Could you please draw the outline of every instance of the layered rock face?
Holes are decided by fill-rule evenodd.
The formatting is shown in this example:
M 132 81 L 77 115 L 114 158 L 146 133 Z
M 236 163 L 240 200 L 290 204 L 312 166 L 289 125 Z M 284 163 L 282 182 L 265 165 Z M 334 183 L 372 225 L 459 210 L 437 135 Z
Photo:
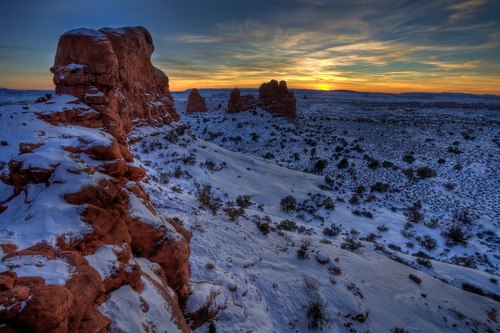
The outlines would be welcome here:
M 167 77 L 151 65 L 149 57 L 153 49 L 151 37 L 145 28 L 123 28 L 125 29 L 77 30 L 65 34 L 60 38 L 54 70 L 57 93 L 73 93 L 78 99 L 63 94 L 46 103 L 36 104 L 38 118 L 50 122 L 51 126 L 39 120 L 33 120 L 33 128 L 50 126 L 40 133 L 38 142 L 20 144 L 19 155 L 9 162 L 9 171 L 0 179 L 11 187 L 8 198 L 0 198 L 0 219 L 10 238 L 0 240 L 0 324 L 0 332 L 46 332 L 177 331 L 190 332 L 180 308 L 189 293 L 189 242 L 191 234 L 173 221 L 157 213 L 140 182 L 147 175 L 135 162 L 124 140 L 134 121 L 140 124 L 162 124 L 178 119 L 168 87 Z M 104 127 L 109 133 L 102 132 L 97 127 Z M 158 312 L 165 316 L 158 321 Z M 87 101 L 94 109 L 81 102 Z
M 205 100 L 206 99 L 202 97 L 197 88 L 193 88 L 190 93 L 188 97 L 188 100 L 186 110 L 187 113 L 202 112 L 206 112 L 207 110 L 207 106 Z
M 290 119 L 296 119 L 296 102 L 295 95 L 291 92 L 289 92 L 285 81 L 279 81 L 279 85 L 277 80 L 271 80 L 270 82 L 262 84 L 259 89 L 259 105 L 266 110 L 276 116 L 289 118 Z
M 235 88 L 231 91 L 230 98 L 228 104 L 227 113 L 231 114 L 246 111 L 256 106 L 257 102 L 254 96 L 249 94 L 241 96 L 239 88 Z
M 99 112 L 107 131 L 113 135 L 121 142 L 125 142 L 125 135 L 131 128 L 133 122 L 157 125 L 166 124 L 179 119 L 174 107 L 173 98 L 169 90 L 168 77 L 161 71 L 153 66 L 151 62 L 151 55 L 154 49 L 151 35 L 144 27 L 128 27 L 118 29 L 104 28 L 99 30 L 85 29 L 79 29 L 68 31 L 60 37 L 54 64 L 51 70 L 54 74 L 54 80 L 57 94 L 72 94 Z

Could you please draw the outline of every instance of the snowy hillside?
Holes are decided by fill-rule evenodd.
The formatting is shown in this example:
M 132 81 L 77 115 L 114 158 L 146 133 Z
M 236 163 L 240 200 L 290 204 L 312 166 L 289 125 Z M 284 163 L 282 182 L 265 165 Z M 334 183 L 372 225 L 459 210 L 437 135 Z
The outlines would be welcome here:
M 498 229 L 500 225 L 500 195 L 499 190 L 500 154 L 500 97 L 459 94 L 381 94 L 345 92 L 296 91 L 299 126 L 272 117 L 266 112 L 259 110 L 230 115 L 223 112 L 229 90 L 203 90 L 210 112 L 186 115 L 182 118 L 199 137 L 231 150 L 253 155 L 287 168 L 316 174 L 325 177 L 322 186 L 336 202 L 346 202 L 352 214 L 368 217 L 359 225 L 348 225 L 362 231 L 361 237 L 386 229 L 378 240 L 398 251 L 483 270 L 498 275 L 500 262 Z M 186 93 L 175 94 L 177 109 L 184 112 Z M 302 212 L 296 217 L 303 221 L 316 221 L 323 218 Z M 332 222 L 344 224 L 342 218 L 334 221 L 325 219 L 326 225 Z M 430 106 L 426 107 L 410 106 L 416 103 Z M 446 104 L 431 105 L 437 100 Z M 248 89 L 245 93 L 256 93 Z
M 402 254 L 384 245 L 395 233 L 377 230 L 384 220 L 398 215 L 380 207 L 382 218 L 371 220 L 351 214 L 349 205 L 341 202 L 331 205 L 331 190 L 321 190 L 325 177 L 286 169 L 252 156 L 226 150 L 211 143 L 197 139 L 182 127 L 176 129 L 138 128 L 131 139 L 134 144 L 132 149 L 150 176 L 147 188 L 156 207 L 168 216 L 177 218 L 193 232 L 191 262 L 193 294 L 187 307 L 197 308 L 203 303 L 213 315 L 217 332 L 306 332 L 321 328 L 325 331 L 340 332 L 409 332 L 483 331 L 498 330 L 496 319 L 487 317 L 498 310 L 498 294 L 500 290 L 496 276 L 480 271 Z M 292 195 L 296 200 L 314 211 L 309 223 L 299 217 L 300 212 L 284 212 L 279 202 L 288 195 Z M 469 286 L 479 287 L 489 298 L 464 291 Z M 209 326 L 205 324 L 196 331 L 207 332 Z M 251 196 L 250 204 L 247 208 L 245 196 Z M 370 231 L 374 232 L 375 238 L 367 237 Z M 332 223 L 341 228 L 336 230 Z
M 174 221 L 194 233 L 190 245 L 191 293 L 183 310 L 186 319 L 194 332 L 413 332 L 500 332 L 500 299 L 498 239 L 499 210 L 498 111 L 483 109 L 476 112 L 450 109 L 428 110 L 387 110 L 380 106 L 369 106 L 370 102 L 331 99 L 321 92 L 297 92 L 300 127 L 272 117 L 260 110 L 227 116 L 219 105 L 227 102 L 228 91 L 211 91 L 207 98 L 209 113 L 185 116 L 172 126 L 135 128 L 129 137 L 130 148 L 135 158 L 133 165 L 142 167 L 148 176 L 141 181 L 159 215 L 155 217 L 130 191 L 127 210 L 145 221 Z M 113 246 L 104 246 L 85 258 L 97 271 L 104 282 L 118 272 L 140 266 L 143 291 L 138 291 L 127 285 L 112 291 L 96 309 L 111 319 L 113 332 L 152 332 L 177 330 L 171 309 L 161 296 L 172 291 L 159 288 L 163 281 L 157 273 L 158 265 L 142 257 L 135 257 L 125 264 L 119 262 L 119 252 Z M 82 181 L 71 185 L 58 178 L 49 188 L 60 192 L 42 191 L 43 183 L 31 186 L 27 198 L 20 194 L 12 205 L 18 208 L 0 216 L 0 243 L 10 242 L 21 247 L 40 241 L 57 246 L 54 234 L 81 237 L 90 227 L 77 217 L 78 207 L 61 201 L 60 196 L 90 180 L 88 175 L 55 174 Z M 67 168 L 100 165 L 84 155 L 74 162 L 69 152 L 54 156 L 49 153 L 78 134 L 93 142 L 108 141 L 110 136 L 98 130 L 71 126 L 55 127 L 33 117 L 41 105 L 5 105 L 0 110 L 0 170 L 7 174 L 7 162 L 18 154 L 19 143 L 43 141 L 46 145 L 40 153 L 19 155 L 37 157 L 37 165 L 58 158 L 61 173 Z M 48 285 L 64 285 L 75 270 L 64 260 L 29 260 L 13 262 L 1 251 L 0 271 L 11 270 L 23 275 L 43 274 Z M 451 242 L 450 228 L 458 225 L 467 237 L 461 242 Z M 65 230 L 58 230 L 64 207 L 78 225 L 64 224 Z M 174 94 L 177 110 L 184 112 L 187 94 Z M 418 177 L 418 168 L 429 165 L 437 174 L 430 177 Z M 68 98 L 56 96 L 56 104 L 42 105 L 50 110 L 63 107 Z M 448 153 L 446 146 L 452 140 L 459 141 L 460 154 Z M 2 200 L 12 194 L 10 186 L 0 185 Z M 414 168 L 414 178 L 409 180 L 402 169 Z M 8 94 L 0 102 L 21 103 Z M 416 159 L 410 163 L 401 160 L 406 153 Z M 344 157 L 348 160 L 346 169 L 337 167 Z M 52 204 L 41 201 L 44 195 L 51 195 Z M 456 185 L 450 190 L 442 188 L 448 182 Z M 381 164 L 373 168 L 368 166 L 375 159 Z M 463 138 L 462 131 L 467 131 L 472 140 Z M 52 208 L 58 215 L 58 222 L 50 214 Z M 436 162 L 443 155 L 444 165 Z M 108 178 L 96 172 L 95 177 Z M 420 199 L 422 207 L 413 204 Z

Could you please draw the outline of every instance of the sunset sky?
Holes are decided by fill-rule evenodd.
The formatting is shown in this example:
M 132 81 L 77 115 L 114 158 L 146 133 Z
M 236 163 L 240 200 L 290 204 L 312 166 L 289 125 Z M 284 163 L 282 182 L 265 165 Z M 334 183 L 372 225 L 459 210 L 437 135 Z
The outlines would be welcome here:
M 409 91 L 440 91 L 500 94 L 500 0 L 494 0 L 285 0 L 177 0 L 100 0 L 96 1 L 70 0 L 0 0 L 0 87 L 27 89 L 53 89 L 52 76 L 48 71 L 53 62 L 59 35 L 68 30 L 80 27 L 97 28 L 142 25 L 151 31 L 156 47 L 152 62 L 170 77 L 171 89 L 175 91 L 194 87 L 211 88 L 254 87 L 273 78 L 286 80 L 290 88 L 321 89 L 348 89 L 362 91 L 398 92 Z

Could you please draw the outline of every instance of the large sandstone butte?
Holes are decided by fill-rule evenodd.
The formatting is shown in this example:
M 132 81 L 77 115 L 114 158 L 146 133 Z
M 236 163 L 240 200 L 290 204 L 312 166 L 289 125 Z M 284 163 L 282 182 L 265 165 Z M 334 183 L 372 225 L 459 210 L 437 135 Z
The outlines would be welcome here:
M 296 120 L 296 100 L 293 92 L 289 92 L 285 81 L 281 81 L 271 80 L 270 82 L 262 84 L 259 89 L 259 105 L 266 110 L 276 116 L 285 117 L 292 120 Z
M 129 27 L 116 29 L 106 28 L 95 30 L 82 28 L 66 32 L 60 38 L 54 64 L 50 71 L 54 73 L 54 80 L 57 94 L 72 94 L 99 112 L 107 131 L 113 135 L 121 142 L 125 142 L 125 135 L 131 128 L 133 122 L 143 123 L 154 125 L 166 124 L 179 119 L 175 109 L 172 95 L 169 90 L 169 83 L 168 78 L 163 72 L 152 65 L 151 58 L 154 48 L 150 33 L 144 27 Z
M 0 216 L 14 228 L 20 225 L 24 232 L 32 233 L 22 225 L 33 223 L 33 230 L 51 233 L 47 238 L 32 243 L 0 240 L 2 262 L 7 269 L 0 273 L 0 332 L 98 332 L 123 331 L 111 314 L 125 310 L 114 305 L 115 298 L 130 297 L 123 305 L 130 307 L 130 300 L 137 299 L 136 312 L 145 322 L 136 324 L 144 331 L 154 330 L 147 318 L 151 307 L 166 314 L 164 318 L 182 332 L 190 332 L 181 310 L 182 304 L 189 294 L 189 242 L 191 234 L 176 222 L 160 215 L 152 205 L 140 182 L 145 176 L 144 170 L 136 165 L 126 143 L 126 134 L 133 124 L 165 124 L 177 119 L 166 75 L 151 65 L 150 58 L 153 48 L 151 36 L 145 28 L 133 28 L 92 30 L 86 29 L 73 30 L 61 36 L 53 69 L 57 93 L 72 93 L 78 100 L 59 95 L 45 104 L 37 104 L 39 118 L 52 124 L 51 135 L 40 134 L 38 142 L 20 144 L 19 155 L 9 162 L 9 172 L 0 179 L 12 188 L 10 197 L 0 202 Z M 19 276 L 18 263 L 29 265 L 36 258 L 36 267 L 61 265 L 67 269 L 50 273 L 62 275 L 56 285 L 37 274 L 36 268 L 31 274 Z M 95 128 L 103 127 L 109 134 L 96 130 L 83 131 L 84 137 L 65 123 Z M 78 237 L 69 237 L 63 230 L 82 223 Z M 102 266 L 112 257 L 112 271 L 103 275 Z M 53 218 L 63 210 L 76 212 L 63 218 Z M 50 105 L 62 102 L 60 110 L 44 111 Z M 23 200 L 24 196 L 31 198 L 29 203 Z M 61 277 L 70 272 L 66 281 Z
M 187 113 L 201 112 L 205 112 L 207 111 L 207 107 L 204 96 L 202 97 L 197 88 L 193 88 L 190 92 L 188 99 L 186 110 Z
M 256 100 L 254 96 L 249 94 L 241 96 L 240 90 L 238 88 L 234 88 L 231 92 L 230 97 L 228 104 L 227 113 L 231 114 L 246 111 L 256 106 Z

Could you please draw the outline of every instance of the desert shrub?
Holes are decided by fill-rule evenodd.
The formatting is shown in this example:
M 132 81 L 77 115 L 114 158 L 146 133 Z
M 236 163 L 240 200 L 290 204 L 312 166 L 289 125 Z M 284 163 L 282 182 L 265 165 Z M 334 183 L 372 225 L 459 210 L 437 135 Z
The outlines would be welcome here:
M 437 240 L 433 238 L 429 235 L 425 235 L 419 239 L 418 240 L 421 246 L 427 249 L 428 250 L 432 250 L 436 248 L 437 244 Z
M 328 175 L 326 175 L 324 179 L 326 184 L 332 186 L 335 184 L 335 179 Z
M 328 165 L 328 161 L 324 159 L 320 159 L 314 164 L 313 171 L 313 172 L 318 173 L 322 172 L 326 167 Z
M 280 222 L 277 227 L 279 230 L 292 231 L 296 231 L 298 228 L 297 224 L 293 221 L 286 219 Z
M 245 212 L 243 208 L 239 207 L 235 207 L 234 202 L 230 201 L 228 201 L 223 209 L 223 210 L 228 216 L 231 221 L 236 221 L 240 216 L 244 215 Z
M 448 244 L 451 245 L 455 243 L 466 245 L 467 245 L 467 240 L 471 238 L 471 235 L 467 233 L 463 226 L 457 223 L 453 223 L 442 234 L 448 239 Z
M 214 193 L 212 189 L 211 185 L 207 184 L 202 187 L 198 187 L 196 195 L 196 197 L 198 201 L 203 208 L 207 208 L 211 210 L 214 215 L 215 215 L 220 208 L 222 208 L 223 204 L 221 199 L 219 198 L 214 197 Z
M 387 245 L 387 247 L 395 251 L 401 252 L 402 250 L 400 246 L 399 246 L 391 243 Z
M 307 307 L 308 327 L 313 330 L 321 328 L 325 324 L 326 324 L 328 320 L 325 313 L 326 303 L 318 294 L 310 297 L 308 302 Z
M 406 213 L 405 211 L 405 215 L 408 221 L 413 223 L 417 223 L 421 222 L 424 218 L 424 216 L 422 212 L 421 211 L 421 202 L 417 200 L 412 206 L 408 207 Z
M 415 161 L 415 157 L 411 154 L 405 154 L 402 159 L 405 162 L 410 164 L 414 162 Z
M 466 267 L 476 269 L 477 267 L 475 260 L 473 256 L 454 256 L 449 259 L 449 261 L 450 263 L 458 266 Z
M 236 199 L 236 204 L 240 207 L 244 209 L 248 208 L 251 204 L 251 196 L 249 195 L 239 195 Z
M 417 176 L 421 179 L 431 178 L 436 177 L 436 172 L 432 168 L 425 166 L 423 167 L 421 167 L 417 168 L 416 173 Z
M 480 295 L 485 295 L 485 293 L 483 289 L 477 286 L 473 285 L 469 283 L 463 283 L 462 285 L 462 289 L 466 291 Z
M 371 192 L 377 192 L 384 193 L 389 191 L 390 187 L 390 185 L 386 183 L 380 182 L 376 182 L 370 187 Z
M 392 162 L 388 161 L 383 161 L 382 166 L 382 167 L 386 168 L 390 168 L 394 166 L 394 164 Z
M 429 259 L 425 258 L 423 258 L 417 257 L 415 261 L 419 264 L 428 268 L 432 268 L 432 263 Z
M 348 236 L 345 238 L 343 243 L 341 243 L 341 248 L 352 252 L 356 252 L 360 250 L 363 246 L 357 239 Z
M 330 226 L 323 229 L 323 233 L 325 236 L 329 236 L 333 237 L 338 235 L 342 230 L 342 226 L 334 223 L 333 222 Z
M 274 159 L 275 157 L 275 155 L 269 152 L 268 152 L 264 154 L 263 157 L 265 159 Z
M 254 222 L 260 231 L 265 235 L 269 234 L 270 230 L 270 225 L 272 221 L 270 217 L 269 216 L 265 216 L 262 218 L 258 217 L 260 216 L 255 215 L 254 218 L 255 218 Z
M 389 230 L 389 228 L 385 225 L 387 224 L 383 224 L 379 226 L 377 226 L 377 230 L 381 232 L 385 232 Z
M 446 160 L 442 158 L 439 158 L 437 161 L 438 164 L 445 164 L 446 162 Z
M 373 159 L 372 158 L 368 164 L 368 167 L 371 169 L 375 169 L 379 167 L 380 166 L 380 162 L 377 160 Z
M 449 191 L 450 191 L 454 190 L 456 186 L 455 184 L 451 182 L 448 182 L 444 184 L 445 189 Z
M 183 172 L 182 168 L 180 166 L 176 166 L 174 169 L 173 173 L 171 174 L 176 178 L 180 178 L 182 176 Z
M 464 209 L 457 210 L 452 213 L 452 220 L 459 223 L 466 225 L 472 224 L 473 220 L 469 209 L 467 208 L 462 208 Z
M 392 328 L 390 332 L 393 333 L 411 333 L 405 329 L 401 327 L 396 327 L 396 326 Z
M 303 260 L 304 260 L 310 257 L 309 256 L 311 241 L 310 239 L 307 239 L 303 240 L 298 250 L 297 251 L 297 258 Z
M 453 169 L 458 171 L 463 169 L 463 165 L 460 163 L 456 163 L 453 167 Z
M 360 202 L 358 196 L 354 195 L 349 199 L 349 203 L 353 204 L 354 205 L 358 205 Z
M 297 204 L 296 200 L 293 196 L 289 195 L 280 200 L 280 204 L 281 210 L 285 212 L 291 212 L 296 210 L 296 206 Z
M 414 179 L 414 169 L 410 168 L 404 168 L 406 169 L 402 169 L 402 172 L 410 181 Z
M 324 199 L 322 203 L 323 208 L 329 210 L 335 210 L 336 206 L 334 200 L 330 197 L 328 197 Z
M 349 165 L 349 163 L 347 159 L 348 158 L 344 158 L 337 164 L 337 168 L 340 169 L 347 169 Z
M 305 277 L 304 280 L 305 288 L 308 295 L 308 302 L 305 306 L 306 312 L 308 319 L 308 328 L 314 330 L 319 329 L 328 322 L 325 311 L 326 307 L 326 303 L 318 293 L 319 286 L 319 282 L 314 279 Z

